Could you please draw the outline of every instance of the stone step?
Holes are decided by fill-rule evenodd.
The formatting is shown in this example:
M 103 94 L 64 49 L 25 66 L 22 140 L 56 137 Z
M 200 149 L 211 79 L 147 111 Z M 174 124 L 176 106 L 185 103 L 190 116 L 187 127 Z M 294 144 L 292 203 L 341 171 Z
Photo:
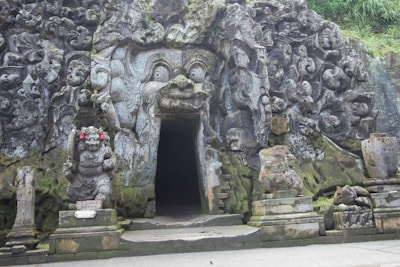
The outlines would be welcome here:
M 243 216 L 240 214 L 232 214 L 212 215 L 192 214 L 194 215 L 170 216 L 157 216 L 154 218 L 139 218 L 133 219 L 129 222 L 124 221 L 124 228 L 129 231 L 140 230 L 147 230 L 168 229 L 187 228 L 191 228 L 213 226 L 220 226 L 243 225 Z
M 147 230 L 133 231 L 125 231 L 121 237 L 121 249 L 129 251 L 129 255 L 143 255 L 169 253 L 177 253 L 199 251 L 209 251 L 233 249 L 239 249 L 255 247 L 259 246 L 259 238 L 258 234 L 259 228 L 252 227 L 247 225 L 232 225 L 230 226 L 219 226 L 197 227 L 170 229 Z

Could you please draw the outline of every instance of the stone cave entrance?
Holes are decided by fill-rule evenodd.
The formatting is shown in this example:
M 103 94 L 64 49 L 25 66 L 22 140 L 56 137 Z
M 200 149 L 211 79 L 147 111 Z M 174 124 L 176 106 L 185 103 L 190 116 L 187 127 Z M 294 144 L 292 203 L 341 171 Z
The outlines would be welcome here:
M 197 127 L 196 120 L 186 119 L 163 119 L 160 132 L 160 137 L 158 149 L 157 170 L 155 181 L 156 203 L 156 216 L 175 216 L 197 214 L 201 212 L 201 205 L 197 165 L 195 140 Z

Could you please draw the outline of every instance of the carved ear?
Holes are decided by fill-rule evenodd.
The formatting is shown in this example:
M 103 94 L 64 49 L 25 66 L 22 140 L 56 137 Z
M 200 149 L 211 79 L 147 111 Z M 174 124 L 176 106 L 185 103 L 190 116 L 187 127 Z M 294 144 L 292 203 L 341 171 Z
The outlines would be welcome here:
M 340 193 L 338 194 L 342 193 L 343 189 L 341 186 L 336 186 L 336 193 Z

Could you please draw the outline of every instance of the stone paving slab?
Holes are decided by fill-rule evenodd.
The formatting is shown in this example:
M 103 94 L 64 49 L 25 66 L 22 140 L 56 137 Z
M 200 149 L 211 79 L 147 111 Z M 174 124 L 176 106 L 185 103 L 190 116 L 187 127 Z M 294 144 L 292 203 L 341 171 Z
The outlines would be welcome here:
M 172 216 L 157 216 L 154 218 L 141 218 L 133 219 L 130 226 L 129 225 L 128 230 L 139 230 L 162 229 L 166 229 L 190 227 L 216 226 L 239 225 L 243 223 L 241 214 L 208 215 L 191 214 L 183 216 L 185 215 L 170 217 Z
M 248 249 L 237 251 L 232 250 L 228 251 L 219 251 L 158 255 L 134 257 L 123 257 L 108 259 L 85 261 L 62 262 L 47 264 L 24 265 L 21 267 L 68 267 L 78 267 L 82 266 L 89 267 L 127 266 L 164 267 L 202 267 L 206 266 L 225 267 L 243 267 L 247 266 L 256 267 L 274 266 L 297 267 L 330 267 L 334 266 L 347 267 L 400 267 L 400 240 L 391 240 L 389 241 L 380 241 L 344 244 L 314 245 L 294 247 L 274 248 L 266 248 Z
M 250 235 L 260 230 L 257 228 L 245 225 L 234 225 L 232 226 L 223 226 L 201 227 L 170 229 L 149 230 L 133 231 L 128 231 L 124 232 L 121 238 L 127 241 L 134 242 L 155 242 L 173 240 L 187 240 L 185 241 L 193 240 L 191 241 L 209 238 L 224 238 Z

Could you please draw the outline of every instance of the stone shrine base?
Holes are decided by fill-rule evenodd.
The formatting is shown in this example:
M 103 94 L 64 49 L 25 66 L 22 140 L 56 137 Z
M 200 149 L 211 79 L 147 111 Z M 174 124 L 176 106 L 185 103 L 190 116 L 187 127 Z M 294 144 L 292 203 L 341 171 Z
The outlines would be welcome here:
M 321 235 L 325 235 L 325 228 L 323 218 L 313 211 L 312 199 L 308 197 L 294 197 L 290 198 L 286 198 L 268 199 L 252 202 L 252 213 L 253 215 L 247 225 L 258 227 L 260 228 L 260 239 L 263 241 L 286 240 L 296 239 L 313 238 Z
M 400 192 L 396 191 L 392 192 L 379 193 L 371 194 L 371 197 L 374 203 L 374 214 L 375 226 L 379 234 L 380 233 L 395 233 L 400 231 Z
M 101 209 L 97 210 L 79 210 L 59 211 L 59 228 L 49 237 L 49 254 L 73 254 L 82 252 L 99 252 L 119 249 L 120 239 L 122 231 L 117 222 L 117 218 L 116 211 L 112 209 Z

